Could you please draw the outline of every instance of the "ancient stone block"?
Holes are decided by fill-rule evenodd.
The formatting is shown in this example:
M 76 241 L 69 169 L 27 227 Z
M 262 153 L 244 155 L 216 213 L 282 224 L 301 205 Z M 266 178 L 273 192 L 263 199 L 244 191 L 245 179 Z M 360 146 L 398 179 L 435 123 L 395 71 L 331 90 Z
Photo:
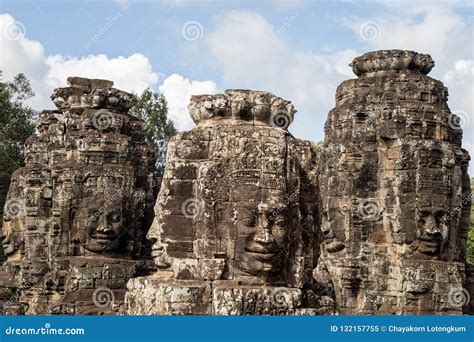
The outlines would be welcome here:
M 47 314 L 54 313 L 73 314 L 84 313 L 93 308 L 99 314 L 101 307 L 93 291 L 103 287 L 107 289 L 105 296 L 115 297 L 114 307 L 105 307 L 104 311 L 117 312 L 124 298 L 124 291 L 127 279 L 139 275 L 136 264 L 143 263 L 150 251 L 145 236 L 152 220 L 150 208 L 158 191 L 159 182 L 146 181 L 157 177 L 154 167 L 153 146 L 146 142 L 141 120 L 126 113 L 131 104 L 131 95 L 113 88 L 113 81 L 69 77 L 68 81 L 69 87 L 55 89 L 52 98 L 59 110 L 40 112 L 37 124 L 39 135 L 30 137 L 25 146 L 26 166 L 16 171 L 13 176 L 5 208 L 3 231 L 3 244 L 7 259 L 6 265 L 18 265 L 18 272 L 11 275 L 19 282 L 21 290 L 16 302 L 24 303 L 28 314 Z
M 453 117 L 447 106 L 446 89 L 442 83 L 425 75 L 435 66 L 430 56 L 410 51 L 390 50 L 371 52 L 356 58 L 351 65 L 359 78 L 343 82 L 337 89 L 336 106 L 329 114 L 325 128 L 326 138 L 321 152 L 320 171 L 320 185 L 322 204 L 322 225 L 325 238 L 320 259 L 324 261 L 332 280 L 338 305 L 343 313 L 389 313 L 430 314 L 442 312 L 463 312 L 462 300 L 453 306 L 455 295 L 463 296 L 461 277 L 448 277 L 450 270 L 465 262 L 463 254 L 458 252 L 465 249 L 466 242 L 464 232 L 469 228 L 460 209 L 464 203 L 470 203 L 469 178 L 465 166 L 469 158 L 458 140 L 461 128 L 450 123 Z M 371 285 L 381 272 L 377 271 L 382 259 L 389 263 L 393 274 L 399 274 L 394 280 L 386 280 L 386 288 L 371 292 Z M 359 188 L 364 191 L 348 191 L 340 198 L 332 190 L 341 184 L 351 189 Z M 347 159 L 347 152 L 353 148 L 355 140 L 359 143 L 358 158 Z M 374 137 L 359 139 L 366 136 L 362 121 L 373 127 Z M 376 154 L 368 153 L 363 146 L 376 141 Z M 456 165 L 454 154 L 467 159 Z M 369 178 L 366 173 L 367 169 L 376 170 Z M 378 229 L 371 234 L 364 234 L 374 229 L 373 222 Z M 365 170 L 359 166 L 361 162 L 368 166 Z M 407 261 L 412 261 L 414 268 L 407 266 Z M 356 179 L 365 179 L 359 185 Z M 333 171 L 343 169 L 350 172 Z

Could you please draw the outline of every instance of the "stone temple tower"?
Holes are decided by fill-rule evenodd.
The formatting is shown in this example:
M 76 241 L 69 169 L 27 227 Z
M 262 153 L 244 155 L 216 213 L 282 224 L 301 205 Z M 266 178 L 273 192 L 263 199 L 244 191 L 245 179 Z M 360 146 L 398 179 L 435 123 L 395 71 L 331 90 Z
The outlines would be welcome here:
M 287 130 L 296 111 L 291 103 L 268 92 L 245 90 L 227 90 L 224 94 L 193 96 L 188 109 L 197 126 L 191 130 L 179 133 L 170 142 L 163 182 L 155 208 L 155 220 L 147 236 L 153 243 L 152 255 L 159 270 L 150 276 L 135 278 L 129 281 L 126 301 L 129 314 L 200 314 L 237 315 L 280 314 L 287 315 L 333 313 L 330 297 L 318 292 L 317 285 L 312 273 L 317 262 L 319 246 L 318 235 L 319 228 L 317 179 L 315 171 L 316 155 L 312 143 L 294 138 Z
M 124 299 L 125 285 L 129 278 L 140 274 L 140 269 L 146 268 L 150 247 L 145 238 L 153 218 L 153 205 L 159 184 L 155 171 L 153 145 L 145 141 L 144 121 L 127 114 L 132 102 L 132 95 L 114 88 L 111 81 L 70 77 L 67 87 L 55 89 L 52 98 L 58 110 L 40 112 L 37 122 L 37 134 L 28 138 L 25 147 L 25 167 L 18 169 L 13 175 L 5 207 L 2 241 L 7 260 L 0 270 L 2 299 L 4 312 L 26 309 L 27 314 L 66 314 L 111 313 L 119 311 Z
M 316 273 L 329 274 L 335 290 L 336 302 L 341 313 L 356 314 L 460 314 L 469 296 L 463 286 L 465 276 L 465 250 L 471 201 L 469 178 L 467 172 L 469 157 L 467 151 L 461 148 L 462 131 L 459 125 L 459 118 L 451 112 L 447 104 L 448 91 L 441 82 L 427 76 L 434 64 L 430 56 L 410 51 L 391 50 L 371 52 L 356 58 L 351 65 L 358 78 L 345 81 L 337 88 L 335 108 L 329 113 L 325 128 L 325 139 L 320 162 L 320 177 L 322 229 L 324 238 L 320 260 Z

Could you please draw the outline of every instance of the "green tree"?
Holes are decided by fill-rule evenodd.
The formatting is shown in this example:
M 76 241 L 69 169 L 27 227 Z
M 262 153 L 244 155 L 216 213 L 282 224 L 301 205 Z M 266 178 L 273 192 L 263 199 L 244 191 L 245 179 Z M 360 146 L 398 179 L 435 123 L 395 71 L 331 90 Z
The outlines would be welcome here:
M 35 128 L 34 121 L 36 114 L 34 110 L 24 103 L 26 100 L 34 96 L 29 80 L 23 74 L 19 74 L 10 82 L 0 82 L 0 229 L 3 222 L 2 218 L 4 206 L 12 174 L 15 170 L 24 165 L 23 146 L 26 139 L 33 133 Z M 0 247 L 0 261 L 3 261 L 3 249 Z
M 163 173 L 166 156 L 168 142 L 173 135 L 177 133 L 173 123 L 168 117 L 168 112 L 167 101 L 163 95 L 148 88 L 140 95 L 135 95 L 135 102 L 130 110 L 129 114 L 136 116 L 144 120 L 147 128 L 147 140 L 155 145 L 156 157 L 157 161 L 156 166 L 161 173 Z

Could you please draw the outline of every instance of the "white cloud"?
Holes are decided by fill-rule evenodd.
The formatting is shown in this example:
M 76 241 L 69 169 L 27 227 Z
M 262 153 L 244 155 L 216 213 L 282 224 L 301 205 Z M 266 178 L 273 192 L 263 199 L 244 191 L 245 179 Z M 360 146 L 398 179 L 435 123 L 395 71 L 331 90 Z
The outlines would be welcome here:
M 64 86 L 68 76 L 77 76 L 89 78 L 100 78 L 114 80 L 114 86 L 126 91 L 140 93 L 147 88 L 156 84 L 159 78 L 157 73 L 153 72 L 151 65 L 148 59 L 141 54 L 134 54 L 126 58 L 124 57 L 110 58 L 103 54 L 79 58 L 75 57 L 66 57 L 58 55 L 48 57 L 46 61 L 49 68 L 48 77 L 48 83 L 53 87 Z
M 322 139 L 323 125 L 328 112 L 334 105 L 334 97 L 337 86 L 342 80 L 355 77 L 348 65 L 354 57 L 364 52 L 350 49 L 340 50 L 333 49 L 315 53 L 296 50 L 287 43 L 276 27 L 272 26 L 262 15 L 247 11 L 232 11 L 218 16 L 214 31 L 207 34 L 205 42 L 223 74 L 223 78 L 230 87 L 238 87 L 268 90 L 293 102 L 298 110 L 295 121 L 289 129 L 297 136 L 315 141 Z M 472 32 L 469 28 L 472 24 L 472 20 L 462 18 L 445 6 L 432 6 L 428 4 L 422 7 L 404 4 L 395 10 L 392 6 L 384 7 L 382 13 L 374 17 L 344 19 L 344 23 L 353 30 L 365 51 L 381 49 L 410 49 L 431 54 L 436 62 L 436 67 L 432 72 L 433 77 L 443 80 L 449 88 L 451 94 L 449 104 L 452 110 L 462 110 L 468 114 L 470 125 L 465 128 L 464 141 L 467 148 L 474 145 L 473 90 L 472 61 L 461 56 L 472 56 L 471 46 Z M 367 21 L 374 21 L 379 27 L 378 38 L 362 40 L 360 34 L 360 26 Z M 298 25 L 297 17 L 290 25 Z M 474 149 L 470 152 L 474 157 Z
M 353 17 L 349 18 L 343 18 L 342 22 L 353 30 L 356 35 L 358 40 L 366 44 L 371 49 L 408 49 L 431 54 L 435 59 L 439 60 L 445 57 L 444 47 L 448 41 L 452 40 L 452 35 L 463 22 L 463 18 L 456 14 L 445 6 L 432 6 L 425 4 L 422 6 L 405 3 L 396 5 L 392 7 L 384 7 L 384 11 L 372 17 L 368 18 Z M 364 34 L 363 29 L 365 23 L 372 23 L 372 34 L 377 34 L 376 38 L 370 34 Z
M 463 146 L 470 151 L 470 155 L 474 157 L 474 62 L 472 58 L 472 28 L 474 21 L 472 16 L 465 18 L 458 14 L 446 4 L 404 4 L 393 7 L 386 7 L 383 12 L 369 18 L 345 18 L 343 22 L 353 30 L 358 39 L 366 45 L 369 50 L 386 49 L 408 49 L 430 54 L 435 61 L 436 65 L 429 76 L 442 80 L 449 89 L 449 97 L 448 104 L 451 109 L 462 117 L 461 124 L 464 130 Z M 375 23 L 372 28 L 378 29 L 375 39 L 365 39 L 360 28 L 369 21 Z M 470 166 L 471 174 L 474 173 L 474 161 Z
M 27 29 L 21 22 L 17 22 L 13 17 L 7 14 L 0 14 L 0 45 L 1 49 L 0 58 L 0 68 L 2 71 L 2 79 L 5 81 L 11 80 L 19 73 L 24 73 L 30 80 L 31 84 L 37 95 L 32 103 L 36 103 L 41 102 L 45 104 L 51 92 L 44 88 L 44 81 L 47 77 L 48 67 L 45 62 L 44 48 L 39 42 L 31 40 L 25 37 Z M 40 97 L 44 101 L 37 101 Z
M 29 100 L 29 105 L 38 110 L 53 108 L 53 104 L 49 97 L 55 87 L 66 86 L 66 80 L 68 76 L 80 76 L 94 78 L 103 78 L 113 80 L 117 88 L 132 92 L 139 92 L 158 83 L 158 74 L 154 72 L 148 59 L 140 54 L 134 54 L 128 57 L 122 57 L 110 58 L 105 55 L 90 55 L 82 58 L 58 55 L 46 57 L 42 43 L 26 38 L 27 28 L 22 23 L 18 22 L 10 15 L 3 13 L 0 17 L 0 45 L 2 49 L 0 56 L 0 68 L 3 72 L 2 76 L 5 81 L 12 80 L 17 73 L 24 73 L 30 81 L 33 89 L 36 93 L 35 97 Z
M 233 87 L 268 90 L 293 102 L 298 111 L 295 121 L 289 129 L 297 136 L 313 140 L 322 140 L 324 122 L 328 112 L 334 104 L 334 96 L 337 85 L 344 79 L 351 77 L 352 73 L 348 65 L 358 53 L 349 49 L 326 54 L 320 54 L 297 51 L 284 41 L 278 31 L 262 16 L 256 13 L 247 11 L 232 11 L 219 16 L 216 23 L 216 30 L 208 34 L 206 43 L 222 71 L 225 81 Z M 298 25 L 298 17 L 290 24 Z
M 357 40 L 361 42 L 366 50 L 393 49 L 404 49 L 413 50 L 431 55 L 435 61 L 436 65 L 430 75 L 436 78 L 442 78 L 453 66 L 454 62 L 461 59 L 472 58 L 472 28 L 474 24 L 474 16 L 464 17 L 457 13 L 447 4 L 438 3 L 434 4 L 426 3 L 421 4 L 413 3 L 394 4 L 385 7 L 377 14 L 370 17 L 346 17 L 341 20 L 343 24 L 352 29 Z M 370 29 L 364 32 L 364 27 Z
M 216 84 L 211 81 L 191 81 L 188 79 L 176 74 L 172 74 L 171 76 L 167 77 L 159 89 L 165 96 L 168 103 L 168 113 L 169 117 L 175 124 L 178 130 L 183 130 L 192 128 L 194 124 L 188 112 L 187 106 L 191 95 L 204 94 L 214 94 L 216 91 Z
M 293 10 L 297 9 L 302 8 L 310 4 L 310 0 L 266 0 L 265 2 L 272 6 L 276 9 L 280 11 L 284 11 Z
M 472 59 L 462 59 L 453 63 L 452 69 L 445 74 L 443 81 L 449 90 L 449 103 L 451 110 L 461 117 L 461 127 L 463 127 L 463 145 L 470 153 L 471 157 L 473 160 L 470 164 L 471 165 L 470 170 L 471 175 L 474 175 L 474 60 Z
M 136 53 L 128 57 L 121 57 L 111 58 L 103 54 L 81 57 L 54 55 L 46 58 L 42 44 L 25 38 L 25 32 L 9 31 L 9 27 L 22 28 L 22 24 L 15 21 L 13 17 L 7 14 L 0 17 L 1 42 L 2 50 L 0 62 L 0 67 L 3 71 L 3 77 L 5 81 L 12 80 L 17 73 L 23 73 L 30 79 L 32 87 L 37 95 L 28 102 L 34 109 L 41 110 L 55 107 L 50 99 L 53 88 L 65 86 L 67 77 L 74 76 L 109 79 L 114 81 L 114 86 L 125 91 L 140 93 L 147 88 L 155 86 L 161 81 L 158 73 L 154 72 L 149 60 L 141 54 Z M 170 118 L 174 121 L 178 129 L 189 129 L 194 125 L 187 111 L 187 105 L 192 94 L 209 93 L 214 93 L 216 88 L 215 82 L 209 81 L 200 82 L 186 79 L 179 75 L 173 74 L 165 80 L 159 88 L 165 95 L 168 101 Z M 14 37 L 7 32 L 19 33 Z
M 127 9 L 129 5 L 129 0 L 114 0 L 114 2 L 118 4 L 122 9 Z

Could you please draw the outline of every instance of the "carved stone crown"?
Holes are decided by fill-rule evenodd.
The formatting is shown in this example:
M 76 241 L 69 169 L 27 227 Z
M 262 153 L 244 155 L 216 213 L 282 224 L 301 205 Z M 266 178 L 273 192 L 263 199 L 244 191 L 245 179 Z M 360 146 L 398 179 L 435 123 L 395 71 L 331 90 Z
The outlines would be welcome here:
M 196 95 L 192 96 L 188 108 L 191 116 L 196 124 L 207 120 L 223 118 L 232 118 L 261 123 L 286 130 L 293 120 L 296 111 L 290 101 L 285 100 L 268 92 L 251 90 L 231 89 L 225 91 L 224 94 L 208 95 Z
M 354 59 L 350 65 L 357 76 L 378 71 L 389 71 L 410 70 L 420 72 L 424 74 L 428 74 L 434 66 L 434 62 L 430 55 L 418 53 L 413 51 L 403 50 L 380 50 L 367 53 Z
M 54 89 L 51 98 L 58 109 L 62 110 L 72 108 L 94 108 L 99 109 L 101 108 L 114 110 L 120 112 L 127 112 L 133 103 L 133 96 L 130 94 L 112 87 L 114 83 L 112 81 L 97 79 L 90 79 L 78 77 L 69 77 L 67 80 L 69 87 L 58 88 Z

